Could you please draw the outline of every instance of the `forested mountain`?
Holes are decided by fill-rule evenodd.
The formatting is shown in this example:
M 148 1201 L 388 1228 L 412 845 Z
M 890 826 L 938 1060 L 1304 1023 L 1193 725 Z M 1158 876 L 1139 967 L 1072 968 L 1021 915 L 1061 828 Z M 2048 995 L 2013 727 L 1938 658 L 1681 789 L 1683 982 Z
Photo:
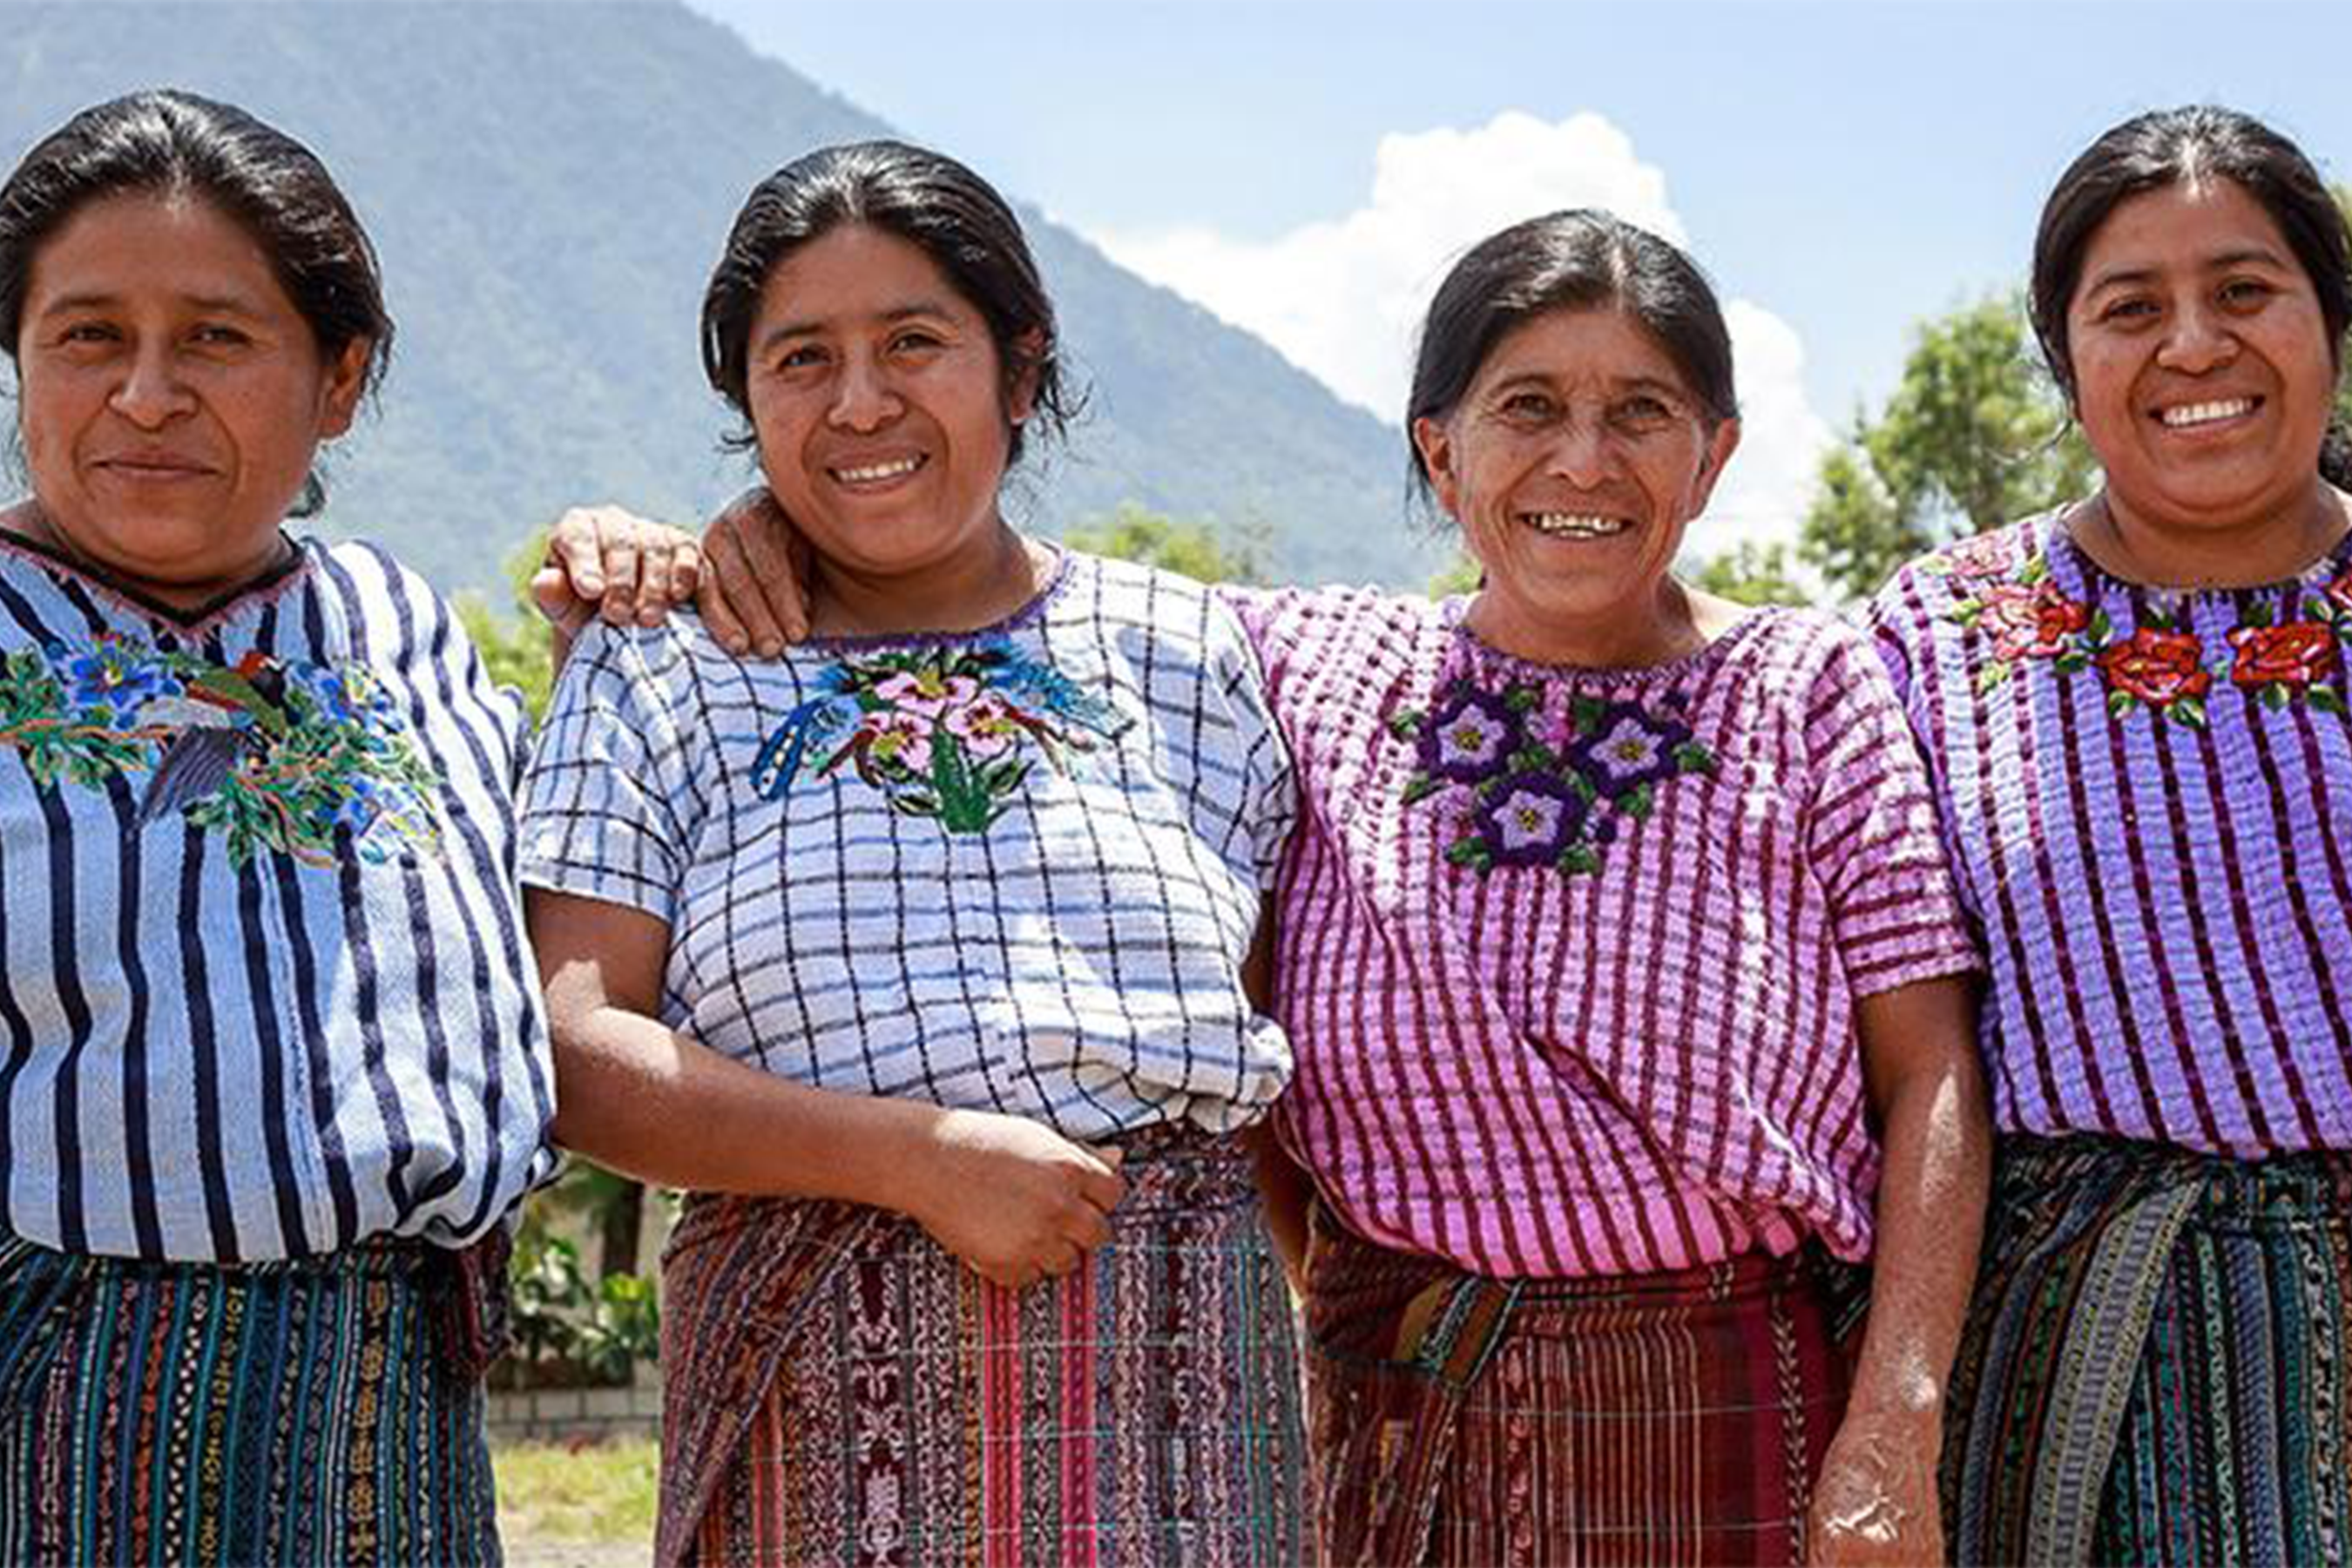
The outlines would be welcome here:
M 890 133 L 890 128 L 681 5 L 663 0 L 595 4 L 191 0 L 191 4 L 0 4 L 0 162 L 12 163 L 74 109 L 137 87 L 173 84 L 241 103 L 310 142 L 352 195 L 379 244 L 400 337 L 382 404 L 335 458 L 326 531 L 381 537 L 447 587 L 489 585 L 512 542 L 569 501 L 606 497 L 667 516 L 693 517 L 745 481 L 747 460 L 718 452 L 730 420 L 698 372 L 695 323 L 701 286 L 736 206 L 751 184 L 792 156 L 828 141 Z M 1284 577 L 1421 581 L 1438 552 L 1404 521 L 1402 442 L 1394 431 L 1339 403 L 1263 343 L 1118 268 L 1075 235 L 1024 210 L 1092 404 L 1068 448 L 1015 483 L 1013 507 L 1049 531 L 1128 501 L 1264 533 L 1276 572 Z

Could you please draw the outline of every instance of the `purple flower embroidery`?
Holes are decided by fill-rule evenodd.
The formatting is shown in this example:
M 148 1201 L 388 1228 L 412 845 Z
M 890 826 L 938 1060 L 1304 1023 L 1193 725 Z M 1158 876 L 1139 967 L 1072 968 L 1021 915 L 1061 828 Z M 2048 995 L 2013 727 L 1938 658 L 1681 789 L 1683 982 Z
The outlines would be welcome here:
M 1465 684 L 1456 686 L 1443 704 L 1422 726 L 1419 737 L 1419 763 L 1423 774 L 1471 784 L 1494 775 L 1520 743 L 1520 718 L 1501 699 Z
M 1550 865 L 1576 838 L 1586 811 L 1585 801 L 1566 780 L 1548 773 L 1526 772 L 1507 776 L 1496 785 L 1488 801 L 1472 815 L 1496 864 L 1524 867 Z
M 1634 703 L 1610 703 L 1591 730 L 1570 743 L 1570 759 L 1602 796 L 1613 798 L 1682 771 L 1676 752 L 1692 739 L 1691 727 L 1676 719 L 1654 717 Z

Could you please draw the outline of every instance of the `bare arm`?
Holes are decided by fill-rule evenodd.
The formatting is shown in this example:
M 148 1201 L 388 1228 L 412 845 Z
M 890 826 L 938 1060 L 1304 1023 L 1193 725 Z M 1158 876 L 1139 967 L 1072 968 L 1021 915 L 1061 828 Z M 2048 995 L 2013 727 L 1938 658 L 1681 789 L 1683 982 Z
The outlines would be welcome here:
M 1940 1563 L 1943 1543 L 1936 1482 L 1947 1384 L 1974 1281 L 1990 1174 L 1991 1140 L 1984 1084 L 1975 1048 L 1972 982 L 1956 977 L 1906 986 L 1863 1000 L 1857 1009 L 1867 1090 L 1885 1156 L 1877 1205 L 1872 1304 L 1847 1414 L 1825 1458 L 1811 1519 L 1810 1556 L 1816 1565 Z
M 985 1277 L 1011 1286 L 1069 1270 L 1108 1237 L 1107 1215 L 1121 1195 L 1117 1150 L 1089 1151 L 1028 1120 L 815 1089 L 733 1061 L 659 1023 L 656 1016 L 670 933 L 662 921 L 618 905 L 533 889 L 527 896 L 529 921 L 548 997 L 558 1082 L 557 1140 L 610 1166 L 651 1182 L 709 1191 L 837 1198 L 889 1208 L 911 1217 Z

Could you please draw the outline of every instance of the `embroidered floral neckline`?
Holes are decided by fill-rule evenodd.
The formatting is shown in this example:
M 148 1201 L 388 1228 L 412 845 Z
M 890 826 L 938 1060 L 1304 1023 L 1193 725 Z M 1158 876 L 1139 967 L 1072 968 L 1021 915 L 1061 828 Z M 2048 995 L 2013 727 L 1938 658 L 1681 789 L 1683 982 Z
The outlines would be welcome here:
M 1603 850 L 1619 834 L 1653 816 L 1659 789 L 1680 775 L 1715 772 L 1713 753 L 1694 740 L 1685 697 L 1671 690 L 1653 703 L 1571 692 L 1560 719 L 1548 723 L 1545 685 L 1514 678 L 1497 689 L 1458 675 L 1442 686 L 1430 710 L 1402 710 L 1390 719 L 1391 733 L 1414 744 L 1416 765 L 1402 792 L 1407 807 L 1446 796 L 1456 833 L 1444 852 L 1447 862 L 1486 875 L 1498 867 L 1550 868 L 1570 877 L 1599 870 Z
M 1130 717 L 997 634 L 973 639 L 839 658 L 815 679 L 816 695 L 799 704 L 764 741 L 752 764 L 752 785 L 764 799 L 780 799 L 803 780 L 821 780 L 846 767 L 903 815 L 933 818 L 950 835 L 983 834 L 1004 814 L 1039 756 L 1055 772 L 1068 772 L 1070 755 L 1087 753 L 1129 728 Z
M 421 754 L 398 705 L 364 664 L 328 665 L 250 652 L 231 668 L 110 632 L 86 647 L 16 647 L 0 660 L 0 744 L 14 749 L 37 786 L 105 789 L 113 777 L 140 778 L 136 825 L 183 816 L 191 827 L 222 834 L 231 864 L 241 869 L 262 851 L 283 855 L 309 867 L 331 867 L 349 854 L 371 864 L 410 854 L 438 858 L 440 776 Z
M 2221 590 L 2164 590 L 2114 578 L 2064 535 L 2061 513 L 2018 529 L 1968 540 L 1927 562 L 1924 569 L 1952 579 L 1955 601 L 1943 617 L 1989 639 L 1991 646 L 1975 683 L 1980 694 L 1992 692 L 2031 662 L 2046 662 L 2063 678 L 2096 670 L 2111 717 L 2120 721 L 2138 710 L 2201 731 L 2219 679 L 2274 711 L 2300 703 L 2325 713 L 2346 714 L 2344 644 L 2352 641 L 2352 541 L 2346 541 L 2299 577 L 2265 586 Z M 2191 605 L 2218 599 L 2235 604 L 2236 623 L 2212 648 L 2192 625 Z M 2099 599 L 2102 587 L 2131 600 L 2135 625 L 2125 634 Z M 2052 570 L 2054 553 L 2092 593 L 2070 593 Z

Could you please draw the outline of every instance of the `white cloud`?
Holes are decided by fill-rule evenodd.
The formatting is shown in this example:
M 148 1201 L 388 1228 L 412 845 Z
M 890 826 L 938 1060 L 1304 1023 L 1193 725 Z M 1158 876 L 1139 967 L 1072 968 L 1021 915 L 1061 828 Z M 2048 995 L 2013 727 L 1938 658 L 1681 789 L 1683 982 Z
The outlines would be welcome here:
M 1090 236 L 1118 262 L 1261 337 L 1340 396 L 1394 423 L 1400 416 L 1410 379 L 1412 335 L 1430 294 L 1450 262 L 1478 238 L 1528 216 L 1569 206 L 1601 206 L 1682 244 L 1684 228 L 1668 202 L 1663 171 L 1640 161 L 1629 138 L 1601 116 L 1587 111 L 1553 124 L 1514 110 L 1478 128 L 1386 135 L 1379 143 L 1371 188 L 1364 204 L 1339 218 L 1307 224 L 1266 241 L 1236 239 L 1202 227 Z M 1690 543 L 1703 553 L 1737 538 L 1791 538 L 1820 454 L 1832 434 L 1808 405 L 1801 384 L 1802 345 L 1795 330 L 1760 306 L 1738 300 L 1727 303 L 1746 416 L 1742 449 Z

